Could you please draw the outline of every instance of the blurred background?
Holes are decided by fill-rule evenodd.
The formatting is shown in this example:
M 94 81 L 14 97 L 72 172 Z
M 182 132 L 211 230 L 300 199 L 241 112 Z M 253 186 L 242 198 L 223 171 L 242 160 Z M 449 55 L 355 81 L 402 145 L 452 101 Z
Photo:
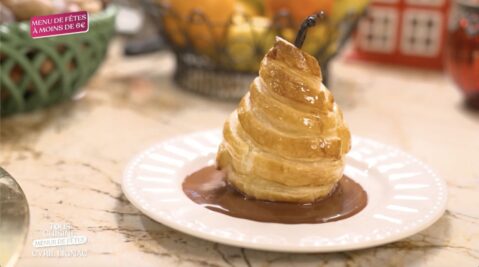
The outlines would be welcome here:
M 466 106 L 478 108 L 478 104 L 478 0 L 387 0 L 368 1 L 336 0 L 305 0 L 297 2 L 289 0 L 203 0 L 197 1 L 151 0 L 132 1 L 68 0 L 2 0 L 2 39 L 4 43 L 0 56 L 0 60 L 5 74 L 2 78 L 2 115 L 35 109 L 69 97 L 89 79 L 103 59 L 109 42 L 115 31 L 119 40 L 123 40 L 123 51 L 125 56 L 137 56 L 160 51 L 171 51 L 176 57 L 173 78 L 178 87 L 218 99 L 237 100 L 245 93 L 251 80 L 257 73 L 262 57 L 273 44 L 275 36 L 280 36 L 292 42 L 303 20 L 308 16 L 321 11 L 325 14 L 315 27 L 309 30 L 303 49 L 318 58 L 324 74 L 324 82 L 329 86 L 330 73 L 329 62 L 339 54 L 352 61 L 378 62 L 384 64 L 434 70 L 447 74 L 464 94 Z M 80 64 L 83 59 L 68 55 L 66 42 L 71 42 L 63 38 L 32 42 L 21 33 L 18 26 L 31 16 L 74 10 L 88 10 L 99 25 L 92 36 L 81 36 L 82 49 L 90 52 L 92 62 Z M 67 54 L 68 66 L 63 66 L 58 57 L 47 53 Z M 27 62 L 20 63 L 18 47 L 24 55 Z M 347 43 L 349 48 L 343 53 L 343 48 Z M 68 89 L 62 88 L 67 83 L 71 83 Z M 58 68 L 69 70 L 58 73 Z M 112 26 L 115 14 L 116 20 Z

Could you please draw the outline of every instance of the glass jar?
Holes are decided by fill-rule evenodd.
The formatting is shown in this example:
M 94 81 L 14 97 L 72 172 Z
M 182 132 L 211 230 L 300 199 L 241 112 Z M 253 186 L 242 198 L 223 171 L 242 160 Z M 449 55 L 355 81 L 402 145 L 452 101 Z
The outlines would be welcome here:
M 447 70 L 456 84 L 462 91 L 465 95 L 467 105 L 472 108 L 479 109 L 479 0 L 458 0 L 454 2 L 449 21 L 446 51 L 446 64 Z

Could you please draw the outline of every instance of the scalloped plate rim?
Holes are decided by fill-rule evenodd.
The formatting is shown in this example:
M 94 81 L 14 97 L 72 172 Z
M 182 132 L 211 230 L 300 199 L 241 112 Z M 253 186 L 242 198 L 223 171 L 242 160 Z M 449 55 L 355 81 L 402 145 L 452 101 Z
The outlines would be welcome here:
M 213 242 L 239 247 L 267 251 L 279 252 L 300 253 L 336 252 L 347 251 L 369 248 L 397 241 L 413 235 L 426 229 L 436 222 L 443 214 L 446 208 L 447 200 L 447 185 L 445 181 L 434 172 L 431 171 L 430 167 L 414 157 L 398 148 L 375 141 L 371 139 L 353 135 L 353 139 L 360 140 L 380 145 L 387 149 L 391 149 L 405 156 L 410 157 L 429 170 L 433 175 L 441 181 L 439 187 L 444 188 L 444 198 L 440 201 L 438 211 L 427 221 L 416 227 L 408 230 L 404 230 L 397 234 L 377 240 L 372 240 L 365 242 L 354 243 L 325 246 L 306 246 L 275 244 L 266 245 L 249 242 L 243 242 L 233 239 L 209 234 L 205 234 L 199 231 L 185 227 L 166 219 L 162 216 L 149 210 L 133 195 L 130 187 L 126 185 L 126 180 L 131 178 L 128 172 L 134 169 L 138 162 L 147 153 L 164 144 L 181 140 L 186 137 L 208 133 L 218 133 L 221 129 L 208 129 L 210 130 L 197 131 L 184 134 L 157 142 L 138 153 L 129 161 L 123 173 L 121 186 L 124 194 L 131 203 L 144 214 L 150 218 L 168 227 L 192 236 Z M 231 217 L 224 215 L 230 220 L 242 220 L 252 222 L 248 220 Z M 197 205 L 199 209 L 208 210 L 198 205 Z M 292 225 L 284 224 L 285 229 Z M 294 226 L 300 226 L 304 224 L 294 224 Z M 261 222 L 254 222 L 252 223 L 265 224 Z M 314 224 L 320 227 L 323 224 Z M 333 224 L 336 222 L 326 223 Z

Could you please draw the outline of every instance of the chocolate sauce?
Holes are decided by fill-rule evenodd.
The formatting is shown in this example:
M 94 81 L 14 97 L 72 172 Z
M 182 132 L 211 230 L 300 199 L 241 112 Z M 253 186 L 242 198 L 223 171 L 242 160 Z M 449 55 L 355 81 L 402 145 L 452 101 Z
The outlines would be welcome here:
M 367 204 L 367 194 L 360 185 L 349 178 L 345 176 L 340 180 L 334 192 L 327 197 L 312 203 L 303 204 L 265 201 L 252 199 L 246 197 L 226 182 L 224 172 L 218 170 L 213 166 L 209 166 L 201 169 L 187 177 L 184 181 L 182 186 L 184 192 L 191 200 L 208 209 L 234 217 L 263 222 L 290 224 L 309 223 L 324 223 L 344 219 L 354 215 L 362 210 Z

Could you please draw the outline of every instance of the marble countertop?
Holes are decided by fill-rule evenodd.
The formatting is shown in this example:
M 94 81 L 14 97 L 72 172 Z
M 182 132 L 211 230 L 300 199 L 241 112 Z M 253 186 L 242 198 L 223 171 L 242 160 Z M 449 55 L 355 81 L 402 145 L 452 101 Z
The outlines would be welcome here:
M 425 266 L 479 266 L 479 114 L 465 110 L 462 105 L 461 96 L 448 79 L 439 73 L 349 61 L 342 58 L 332 64 L 332 84 L 333 92 L 353 133 L 396 146 L 414 155 L 430 165 L 448 181 L 449 198 L 446 212 L 434 225 L 422 232 L 401 241 L 370 249 L 327 254 L 288 254 L 257 251 L 222 245 L 198 239 L 178 232 L 153 221 L 140 213 L 122 194 L 120 183 L 123 169 L 132 156 L 155 142 L 184 133 L 221 126 L 227 115 L 237 104 L 215 101 L 179 90 L 171 80 L 175 59 L 167 52 L 133 58 L 121 58 L 120 47 L 118 42 L 112 48 L 107 62 L 74 101 L 61 104 L 38 112 L 1 119 L 0 165 L 13 175 L 24 189 L 30 205 L 31 223 L 28 239 L 17 267 L 44 266 L 293 266 Z M 86 244 L 69 247 L 76 250 L 59 255 L 43 252 L 32 246 L 33 240 L 47 237 L 52 227 L 89 238 Z

